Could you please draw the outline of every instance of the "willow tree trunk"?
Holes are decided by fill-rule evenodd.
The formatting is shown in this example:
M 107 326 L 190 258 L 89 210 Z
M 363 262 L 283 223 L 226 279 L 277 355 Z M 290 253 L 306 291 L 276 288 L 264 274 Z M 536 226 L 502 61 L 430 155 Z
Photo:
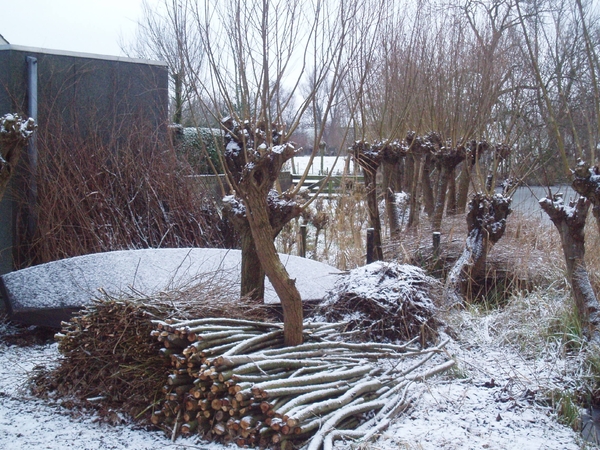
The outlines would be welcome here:
M 400 233 L 400 226 L 398 206 L 396 200 L 394 184 L 389 182 L 394 173 L 393 166 L 384 163 L 383 170 L 383 185 L 382 187 L 384 191 L 386 210 L 389 226 L 390 238 L 397 238 Z
M 434 166 L 433 160 L 431 154 L 426 154 L 423 164 L 421 175 L 421 183 L 423 202 L 424 210 L 428 216 L 432 215 L 435 209 L 435 200 L 433 188 L 431 180 L 431 174 L 433 170 Z
M 468 202 L 470 185 L 471 185 L 471 173 L 474 166 L 474 161 L 471 157 L 463 162 L 462 169 L 458 177 L 457 201 L 456 199 L 457 206 L 456 210 L 457 214 L 461 214 L 466 212 Z
M 396 141 L 382 145 L 381 151 L 383 166 L 383 181 L 382 185 L 384 193 L 385 202 L 390 234 L 390 238 L 397 238 L 400 232 L 400 224 L 398 206 L 396 200 L 396 194 L 399 190 L 398 184 L 401 184 L 400 164 L 402 160 L 406 155 L 406 150 Z
M 355 161 L 360 165 L 363 170 L 364 182 L 366 190 L 367 205 L 370 227 L 374 229 L 374 260 L 383 260 L 381 233 L 381 222 L 378 209 L 376 177 L 379 166 L 382 160 L 382 154 L 379 147 L 372 147 L 366 142 L 362 141 L 356 141 L 352 148 Z
M 369 217 L 370 227 L 374 229 L 374 260 L 379 261 L 383 260 L 381 232 L 381 220 L 379 215 L 377 198 L 376 179 L 376 173 L 370 170 L 364 169 L 364 180 L 366 188 L 367 204 Z
M 485 141 L 478 142 L 474 140 L 467 142 L 465 159 L 462 165 L 462 169 L 458 180 L 457 203 L 457 213 L 460 214 L 465 212 L 468 203 L 469 191 L 472 179 L 472 172 L 480 156 L 489 149 L 489 144 Z
M 449 179 L 447 194 L 446 206 L 447 210 L 447 215 L 456 215 L 458 206 L 457 202 L 456 179 L 455 178 L 456 169 L 453 169 Z
M 303 311 L 301 297 L 294 280 L 290 278 L 289 274 L 282 263 L 276 250 L 273 238 L 274 232 L 269 220 L 269 207 L 261 188 L 261 181 L 256 181 L 253 177 L 249 177 L 246 182 L 241 183 L 245 190 L 243 199 L 249 213 L 248 218 L 257 254 L 263 269 L 279 298 L 283 309 L 284 321 L 284 342 L 286 346 L 300 345 L 303 341 Z
M 433 232 L 440 232 L 443 216 L 446 198 L 447 188 L 451 172 L 444 167 L 440 167 L 440 172 L 437 187 L 433 211 L 430 215 L 431 219 L 432 229 Z
M 403 189 L 411 195 L 412 195 L 412 190 L 413 188 L 416 159 L 413 153 L 409 152 L 406 156 L 404 163 L 404 172 Z
M 556 194 L 553 199 L 547 198 L 540 200 L 540 205 L 547 214 L 558 230 L 560 237 L 566 264 L 567 278 L 571 286 L 573 296 L 580 319 L 586 330 L 586 334 L 596 342 L 600 343 L 600 307 L 596 296 L 591 285 L 585 262 L 585 233 L 584 229 L 590 202 L 586 197 L 580 197 L 577 203 L 565 207 L 562 194 Z
M 273 286 L 283 306 L 284 336 L 284 343 L 289 346 L 300 345 L 303 340 L 303 313 L 301 297 L 295 283 L 281 262 L 274 243 L 275 237 L 287 222 L 300 214 L 301 209 L 294 199 L 272 189 L 285 162 L 293 157 L 296 152 L 293 143 L 283 142 L 283 136 L 277 125 L 263 122 L 252 123 L 248 120 L 241 124 L 228 117 L 221 122 L 222 127 L 225 132 L 225 167 L 229 182 L 235 190 L 234 194 L 224 198 L 224 202 L 243 233 L 246 223 L 253 241 L 255 253 L 264 272 Z M 243 249 L 250 253 L 244 255 L 249 259 L 243 263 L 245 269 L 252 270 L 247 263 L 252 260 L 252 247 L 247 240 Z M 242 278 L 247 281 L 251 275 L 243 273 Z
M 241 296 L 247 296 L 255 300 L 260 300 L 264 299 L 265 277 L 265 273 L 259 258 L 250 228 L 248 227 L 241 235 L 241 252 L 242 256 L 241 265 Z
M 467 216 L 468 234 L 464 251 L 454 265 L 448 275 L 444 291 L 445 301 L 449 304 L 460 304 L 471 297 L 472 284 L 484 277 L 488 252 L 503 235 L 506 228 L 506 220 L 511 211 L 510 207 L 511 199 L 498 194 L 493 196 L 482 194 L 475 194 L 469 204 L 469 209 Z
M 465 158 L 465 148 L 461 146 L 454 148 L 448 148 L 444 147 L 434 154 L 434 156 L 439 173 L 439 176 L 433 213 L 431 217 L 432 231 L 437 232 L 441 231 L 441 225 L 443 217 L 444 209 L 450 178 L 454 176 L 454 170 Z
M 5 143 L 0 141 L 0 200 L 1 200 L 16 169 L 24 145 L 18 142 L 10 142 Z
M 264 299 L 264 282 L 265 274 L 259 259 L 254 242 L 249 223 L 246 216 L 244 205 L 232 195 L 224 198 L 223 209 L 225 214 L 240 236 L 241 246 L 241 276 L 240 295 L 249 297 L 257 301 Z
M 412 228 L 418 226 L 420 220 L 421 202 L 420 202 L 422 187 L 422 175 L 425 155 L 419 154 L 413 152 L 412 158 L 414 162 L 412 182 L 412 186 L 410 192 L 410 208 L 407 228 Z

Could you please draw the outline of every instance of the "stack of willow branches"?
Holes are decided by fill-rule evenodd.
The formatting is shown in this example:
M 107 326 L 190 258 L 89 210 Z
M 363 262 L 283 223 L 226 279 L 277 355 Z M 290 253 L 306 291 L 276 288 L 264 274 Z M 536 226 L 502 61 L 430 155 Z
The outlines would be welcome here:
M 421 367 L 433 356 L 441 353 L 446 342 L 427 349 L 420 349 L 411 341 L 402 345 L 382 343 L 352 343 L 342 330 L 347 323 L 305 323 L 305 343 L 295 347 L 283 347 L 283 324 L 219 318 L 194 320 L 157 320 L 152 334 L 164 347 L 160 352 L 170 360 L 171 370 L 163 389 L 164 399 L 159 402 L 152 416 L 152 422 L 172 434 L 173 439 L 179 435 L 199 434 L 206 439 L 225 443 L 234 442 L 241 446 L 273 446 L 283 448 L 308 441 L 308 450 L 331 449 L 334 439 L 347 438 L 367 440 L 386 427 L 393 418 L 408 407 L 407 392 L 413 383 L 449 369 L 455 362 L 446 358 L 426 370 Z

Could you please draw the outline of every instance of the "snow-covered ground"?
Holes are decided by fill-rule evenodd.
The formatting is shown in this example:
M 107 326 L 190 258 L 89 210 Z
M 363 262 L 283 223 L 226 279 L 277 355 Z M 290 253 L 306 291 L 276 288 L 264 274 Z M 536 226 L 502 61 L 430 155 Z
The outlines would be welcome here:
M 475 315 L 460 311 L 451 325 L 461 338 L 450 342 L 447 349 L 450 355 L 456 359 L 458 368 L 450 373 L 429 380 L 413 389 L 412 407 L 375 441 L 359 448 L 381 450 L 410 449 L 575 449 L 596 447 L 583 442 L 579 434 L 558 423 L 553 411 L 531 400 L 538 396 L 541 388 L 559 384 L 567 375 L 567 360 L 558 358 L 554 352 L 541 352 L 537 356 L 527 357 L 519 350 L 503 343 L 495 329 L 494 316 Z M 62 404 L 65 400 L 48 401 L 35 398 L 27 389 L 27 378 L 39 366 L 49 367 L 56 363 L 59 356 L 56 343 L 45 343 L 26 346 L 5 343 L 3 337 L 11 332 L 11 326 L 0 325 L 0 448 L 5 450 L 38 449 L 118 450 L 123 449 L 192 449 L 221 450 L 227 447 L 194 439 L 177 439 L 174 443 L 161 432 L 144 430 L 125 419 L 113 426 L 100 421 L 91 413 L 68 409 Z M 350 443 L 339 442 L 335 448 L 353 448 Z

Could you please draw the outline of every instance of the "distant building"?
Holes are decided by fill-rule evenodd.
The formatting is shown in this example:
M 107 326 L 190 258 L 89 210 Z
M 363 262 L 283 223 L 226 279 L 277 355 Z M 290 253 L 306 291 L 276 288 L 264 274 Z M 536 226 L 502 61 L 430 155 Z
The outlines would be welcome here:
M 0 35 L 0 115 L 14 112 L 35 118 L 38 124 L 37 139 L 43 139 L 43 134 L 49 124 L 60 123 L 63 130 L 85 138 L 89 134 L 109 138 L 115 124 L 138 124 L 167 133 L 168 117 L 168 69 L 166 64 L 161 62 L 33 48 L 11 45 Z M 19 247 L 15 244 L 16 234 L 16 195 L 31 197 L 35 192 L 21 192 L 13 177 L 12 196 L 7 194 L 0 204 L 0 275 L 13 270 L 13 253 Z M 36 158 L 35 138 L 24 158 L 31 160 Z M 28 177 L 23 169 L 20 178 Z

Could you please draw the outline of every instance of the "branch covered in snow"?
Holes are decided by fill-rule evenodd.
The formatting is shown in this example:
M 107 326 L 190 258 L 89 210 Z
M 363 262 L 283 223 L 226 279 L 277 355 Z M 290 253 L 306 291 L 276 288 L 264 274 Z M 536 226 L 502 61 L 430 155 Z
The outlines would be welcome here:
M 7 141 L 25 141 L 32 135 L 35 130 L 36 126 L 34 119 L 32 118 L 25 119 L 17 114 L 8 113 L 1 117 L 0 118 L 0 142 Z

